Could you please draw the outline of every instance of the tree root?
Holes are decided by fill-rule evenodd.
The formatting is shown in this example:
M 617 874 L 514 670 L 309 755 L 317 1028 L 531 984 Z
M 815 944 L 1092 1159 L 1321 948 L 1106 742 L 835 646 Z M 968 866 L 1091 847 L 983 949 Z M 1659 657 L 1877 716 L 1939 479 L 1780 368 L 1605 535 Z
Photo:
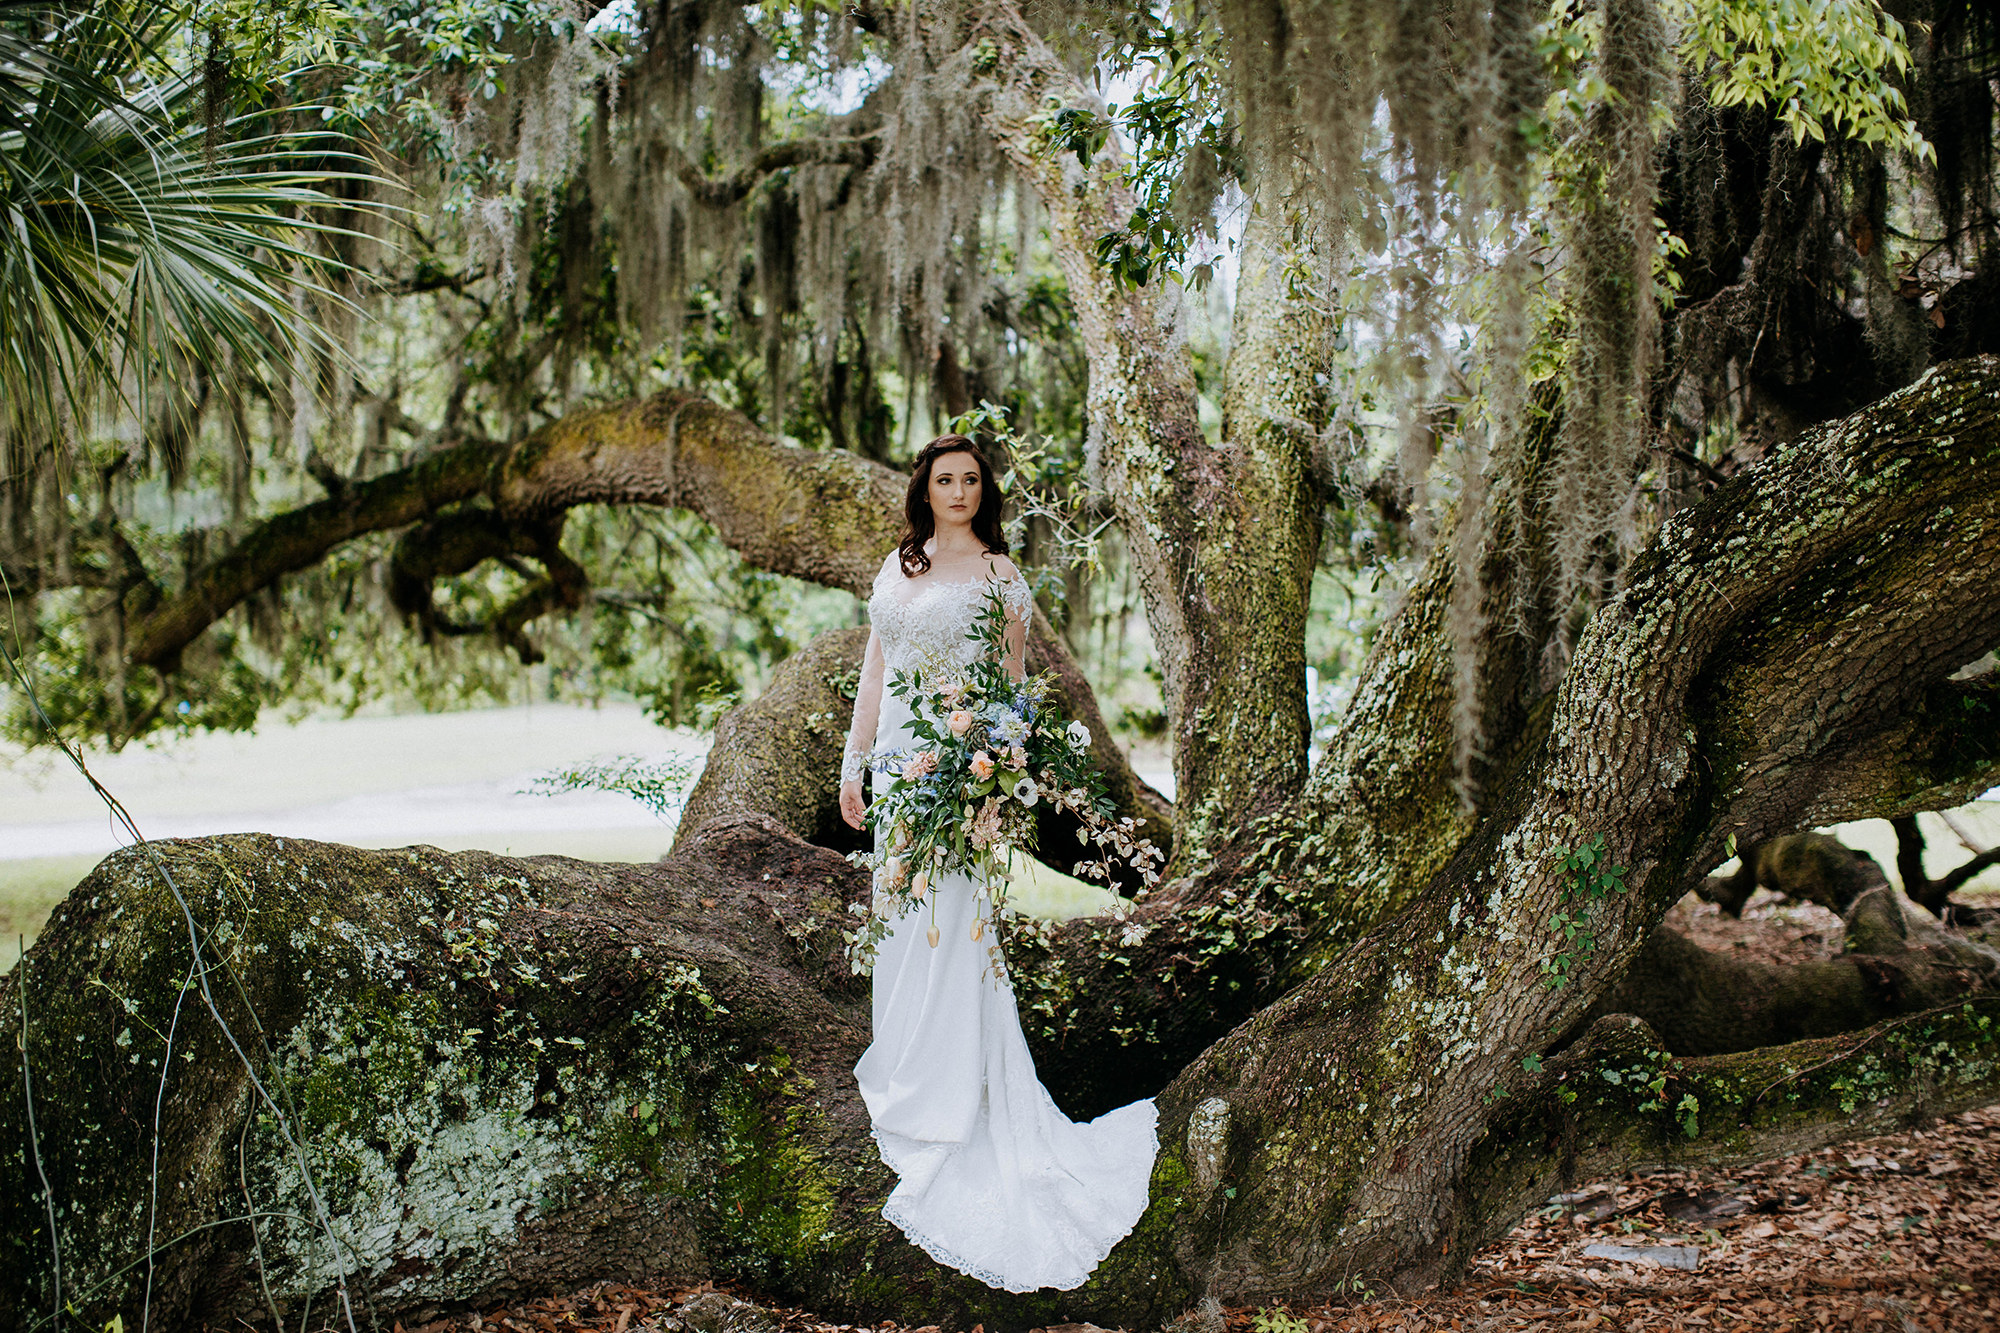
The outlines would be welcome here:
M 1627 1013 L 1647 1022 L 1676 1054 L 1701 1055 L 1739 1051 L 1849 1032 L 1904 1014 L 1933 1007 L 1992 986 L 2000 975 L 2000 951 L 1948 931 L 1884 882 L 1847 904 L 1847 951 L 1835 959 L 1779 966 L 1734 958 L 1699 946 L 1668 926 L 1656 927 L 1620 983 L 1593 1005 L 1577 1030 L 1604 1016 Z M 1827 860 L 1837 867 L 1851 859 L 1829 853 Z
M 1578 1181 L 1649 1164 L 1739 1166 L 1918 1124 L 2000 1100 L 2000 995 L 1986 993 L 1879 1023 L 1863 1031 L 1732 1054 L 1690 1058 L 1669 1053 L 1670 1045 L 1644 1021 L 1626 1014 L 1600 1018 L 1575 1044 L 1543 1065 L 1534 1083 L 1516 1090 L 1475 1148 L 1466 1171 L 1464 1223 L 1447 1248 L 1466 1257 L 1513 1226 L 1527 1210 Z

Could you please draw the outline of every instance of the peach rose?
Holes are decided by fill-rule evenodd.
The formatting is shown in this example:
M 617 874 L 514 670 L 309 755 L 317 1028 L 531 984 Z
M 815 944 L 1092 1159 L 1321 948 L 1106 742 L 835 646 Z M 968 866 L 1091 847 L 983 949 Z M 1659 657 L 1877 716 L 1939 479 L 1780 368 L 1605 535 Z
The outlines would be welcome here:
M 954 736 L 963 737 L 974 723 L 974 715 L 970 710 L 958 709 L 951 712 L 947 720 L 948 726 Z
M 974 754 L 970 761 L 969 767 L 974 777 L 983 781 L 991 777 L 994 770 L 994 762 L 990 755 L 983 750 Z

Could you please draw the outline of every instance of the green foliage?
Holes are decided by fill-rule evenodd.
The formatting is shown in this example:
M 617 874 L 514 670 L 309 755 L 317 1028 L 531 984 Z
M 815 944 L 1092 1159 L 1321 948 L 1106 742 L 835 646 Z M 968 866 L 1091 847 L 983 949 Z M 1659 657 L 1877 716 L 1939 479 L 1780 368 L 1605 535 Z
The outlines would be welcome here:
M 1611 863 L 1606 856 L 1606 842 L 1601 833 L 1563 853 L 1557 867 L 1568 877 L 1561 898 L 1562 905 L 1548 917 L 1547 925 L 1561 947 L 1540 961 L 1544 983 L 1554 990 L 1566 984 L 1582 961 L 1596 952 L 1597 941 L 1589 920 L 1589 905 L 1613 893 L 1626 893 L 1626 868 Z
M 300 293 L 338 302 L 329 285 L 348 265 L 327 256 L 325 242 L 347 234 L 328 219 L 335 202 L 326 188 L 373 177 L 324 138 L 292 128 L 289 118 L 260 111 L 221 117 L 210 82 L 176 70 L 176 55 L 196 7 L 113 0 L 95 5 L 0 5 L 0 392 L 13 428 L 59 437 L 105 395 L 132 396 L 143 418 L 155 394 L 185 377 L 190 364 L 288 369 L 302 348 L 332 355 L 333 343 L 295 304 Z
M 1648 1048 L 1630 1066 L 1601 1066 L 1596 1072 L 1603 1082 L 1635 1098 L 1633 1109 L 1642 1115 L 1666 1113 L 1690 1140 L 1699 1136 L 1700 1096 L 1688 1090 L 1669 1108 L 1673 1085 L 1679 1080 L 1682 1087 L 1686 1086 L 1679 1073 L 1679 1063 L 1668 1051 Z M 1575 1101 L 1575 1092 L 1570 1092 L 1564 1101 Z
M 1902 25 L 1872 0 L 1678 0 L 1685 24 L 1682 57 L 1708 66 L 1709 95 L 1717 106 L 1771 106 L 1796 142 L 1840 136 L 1934 160 L 1936 154 L 1922 136 L 1894 79 L 1910 70 L 1911 59 Z
M 1309 1325 L 1306 1320 L 1295 1315 L 1282 1305 L 1258 1309 L 1253 1316 L 1253 1327 L 1256 1333 L 1309 1333 Z
M 36 600 L 32 625 L 23 625 L 17 609 L 11 624 L 0 618 L 0 646 L 21 665 L 20 680 L 0 672 L 0 736 L 26 746 L 53 743 L 44 716 L 65 736 L 90 735 L 106 737 L 115 745 L 152 733 L 185 734 L 195 730 L 245 730 L 252 725 L 260 710 L 281 695 L 275 683 L 242 659 L 243 634 L 227 627 L 219 630 L 189 655 L 184 671 L 167 681 L 145 672 L 108 671 L 94 638 L 102 630 L 85 611 L 83 593 L 67 589 Z M 13 625 L 26 631 L 24 643 L 15 642 Z
M 343 71 L 344 80 L 328 98 L 328 120 L 355 137 L 379 137 L 405 156 L 430 159 L 444 166 L 456 186 L 449 202 L 461 207 L 469 197 L 460 190 L 490 189 L 499 184 L 512 165 L 486 147 L 470 142 L 463 133 L 469 105 L 491 103 L 510 89 L 510 80 L 541 45 L 586 40 L 577 28 L 582 7 L 562 0 L 358 0 L 340 6 L 343 22 L 322 28 L 314 53 L 327 69 Z
M 527 791 L 532 794 L 553 796 L 576 791 L 605 791 L 627 796 L 645 806 L 657 819 L 665 820 L 678 811 L 697 772 L 693 758 L 678 754 L 652 760 L 626 755 L 575 764 L 536 776 Z
M 1125 286 L 1142 286 L 1158 275 L 1197 289 L 1206 286 L 1213 272 L 1213 259 L 1189 262 L 1204 240 L 1217 240 L 1212 209 L 1226 181 L 1239 178 L 1243 171 L 1239 138 L 1224 109 L 1225 53 L 1218 30 L 1203 22 L 1183 22 L 1170 7 L 1127 14 L 1119 37 L 1104 55 L 1102 68 L 1114 76 L 1132 79 L 1138 88 L 1128 104 L 1108 103 L 1102 115 L 1089 108 L 1052 104 L 1039 120 L 1049 150 L 1073 153 L 1087 170 L 1116 127 L 1134 147 L 1126 173 L 1138 201 L 1125 226 L 1097 237 L 1094 250 L 1099 264 Z

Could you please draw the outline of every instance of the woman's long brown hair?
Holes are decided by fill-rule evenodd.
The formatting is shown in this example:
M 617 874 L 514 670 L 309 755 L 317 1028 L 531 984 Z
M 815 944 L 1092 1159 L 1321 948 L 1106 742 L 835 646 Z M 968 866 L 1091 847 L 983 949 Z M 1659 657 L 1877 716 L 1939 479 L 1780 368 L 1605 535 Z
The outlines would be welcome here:
M 981 475 L 981 498 L 970 527 L 989 554 L 1008 555 L 1010 550 L 1001 523 L 1002 497 L 986 454 L 970 436 L 948 433 L 935 438 L 918 451 L 905 503 L 906 531 L 897 549 L 904 576 L 915 579 L 929 570 L 932 563 L 923 546 L 935 535 L 935 517 L 927 497 L 934 463 L 938 458 L 961 452 L 973 457 Z

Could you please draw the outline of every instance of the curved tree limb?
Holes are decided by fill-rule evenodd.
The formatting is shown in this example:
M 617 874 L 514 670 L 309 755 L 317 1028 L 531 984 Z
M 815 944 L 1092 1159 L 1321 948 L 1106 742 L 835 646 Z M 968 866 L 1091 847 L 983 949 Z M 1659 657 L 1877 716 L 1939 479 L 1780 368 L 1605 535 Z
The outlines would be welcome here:
M 753 566 L 866 596 L 885 552 L 900 538 L 904 480 L 886 467 L 846 452 L 810 450 L 773 441 L 741 414 L 694 395 L 669 390 L 648 399 L 566 416 L 526 438 L 495 466 L 491 498 L 500 513 L 523 517 L 548 514 L 583 504 L 651 504 L 685 509 L 703 518 L 733 550 Z
M 132 662 L 169 670 L 187 644 L 243 599 L 363 533 L 409 527 L 392 560 L 392 597 L 399 608 L 439 631 L 453 631 L 430 617 L 430 582 L 506 554 L 528 555 L 549 575 L 499 614 L 489 629 L 526 661 L 540 658 L 524 632 L 526 624 L 551 610 L 579 606 L 586 589 L 585 571 L 559 549 L 562 516 L 577 504 L 657 505 L 685 509 L 705 520 L 725 543 L 754 567 L 868 596 L 884 553 L 900 540 L 906 479 L 887 467 L 843 450 L 810 450 L 773 441 L 742 415 L 698 396 L 671 390 L 655 397 L 565 416 L 507 448 L 482 441 L 459 445 L 393 474 L 350 485 L 341 495 L 269 519 L 140 618 L 129 639 Z M 1104 722 L 1088 683 L 1040 614 L 1031 630 L 1030 666 L 1059 673 L 1071 712 L 1092 729 L 1094 755 L 1120 810 L 1140 818 L 1163 847 L 1172 805 L 1135 775 Z
M 495 457 L 494 446 L 482 440 L 454 445 L 392 474 L 349 486 L 342 494 L 281 514 L 261 524 L 224 555 L 203 566 L 178 590 L 128 627 L 126 653 L 131 663 L 172 671 L 185 648 L 232 608 L 285 575 L 316 564 L 335 548 L 365 533 L 403 527 L 481 492 Z
M 135 663 L 170 671 L 184 648 L 229 610 L 284 575 L 314 565 L 339 545 L 368 532 L 395 530 L 438 517 L 466 501 L 485 500 L 510 524 L 533 524 L 581 503 L 652 504 L 685 508 L 706 519 L 751 565 L 865 595 L 884 552 L 896 543 L 903 482 L 891 470 L 849 453 L 807 450 L 773 442 L 741 415 L 689 394 L 669 393 L 562 418 L 508 447 L 481 440 L 454 445 L 396 472 L 348 486 L 343 495 L 300 507 L 262 523 L 135 623 L 128 634 L 128 657 Z M 432 538 L 418 536 L 408 559 L 421 565 L 417 550 Z
M 708 176 L 676 146 L 664 140 L 655 141 L 651 150 L 700 203 L 719 210 L 740 201 L 768 176 L 795 166 L 845 164 L 865 167 L 873 161 L 879 149 L 879 136 L 869 135 L 850 138 L 815 138 L 788 140 L 763 147 L 754 158 L 722 178 Z

